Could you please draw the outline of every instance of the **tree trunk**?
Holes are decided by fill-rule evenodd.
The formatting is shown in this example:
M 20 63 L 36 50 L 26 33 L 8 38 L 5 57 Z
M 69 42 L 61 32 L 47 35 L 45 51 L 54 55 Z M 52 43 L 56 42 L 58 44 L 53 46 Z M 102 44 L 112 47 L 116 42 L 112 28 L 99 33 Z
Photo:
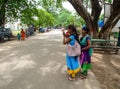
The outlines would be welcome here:
M 107 38 L 110 33 L 112 29 L 116 24 L 119 20 L 120 18 L 120 0 L 114 0 L 113 3 L 113 9 L 112 7 L 113 10 L 110 16 L 103 27 L 102 28 L 99 35 L 101 39 L 102 38 Z
M 92 31 L 93 27 L 93 21 L 91 16 L 87 11 L 83 4 L 82 0 L 68 0 L 73 6 L 78 13 L 85 21 L 87 26 L 89 27 L 90 31 Z
M 5 10 L 4 6 L 3 6 L 0 11 L 0 26 L 4 26 L 5 22 Z
M 5 12 L 6 4 L 8 0 L 4 0 L 1 6 L 0 13 L 0 26 L 4 26 L 5 22 Z
M 93 22 L 94 26 L 93 27 L 94 29 L 93 34 L 93 38 L 98 38 L 98 23 L 99 17 L 101 13 L 102 7 L 100 5 L 98 0 L 91 0 L 92 9 L 92 13 L 91 14 L 93 18 Z
M 80 16 L 85 20 L 86 24 L 90 30 L 91 36 L 93 36 L 93 38 L 99 37 L 98 36 L 98 26 L 97 21 L 98 23 L 99 16 L 101 12 L 101 9 L 103 8 L 101 8 L 98 0 L 91 0 L 92 7 L 93 11 L 92 9 L 92 15 L 90 15 L 87 11 L 87 10 L 84 6 L 82 0 L 68 0 L 73 6 Z
M 5 16 L 4 15 L 0 13 L 0 26 L 4 26 L 4 20 Z

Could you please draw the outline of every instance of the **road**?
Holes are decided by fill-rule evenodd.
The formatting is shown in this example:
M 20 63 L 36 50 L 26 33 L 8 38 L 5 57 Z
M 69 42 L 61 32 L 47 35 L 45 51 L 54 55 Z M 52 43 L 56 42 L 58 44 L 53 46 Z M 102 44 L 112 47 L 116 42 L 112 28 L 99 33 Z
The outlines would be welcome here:
M 98 82 L 96 79 L 95 75 L 90 71 L 89 74 L 88 79 L 83 80 L 79 79 L 78 80 L 73 82 L 66 79 L 66 69 L 65 54 L 65 50 L 63 45 L 62 44 L 62 35 L 61 31 L 55 30 L 57 31 L 52 31 L 48 33 L 40 34 L 38 34 L 29 38 L 28 38 L 24 41 L 13 41 L 1 44 L 0 45 L 0 89 L 100 89 L 100 87 Z

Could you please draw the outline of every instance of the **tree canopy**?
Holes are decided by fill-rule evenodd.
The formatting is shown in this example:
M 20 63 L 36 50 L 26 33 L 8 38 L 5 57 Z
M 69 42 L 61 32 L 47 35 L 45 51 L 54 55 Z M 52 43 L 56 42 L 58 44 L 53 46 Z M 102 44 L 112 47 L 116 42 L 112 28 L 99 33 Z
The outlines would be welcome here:
M 26 9 L 28 8 L 32 8 L 35 7 L 36 3 L 34 0 L 0 0 L 0 26 L 4 24 L 5 24 L 5 20 L 9 20 L 8 21 L 14 18 L 15 20 L 16 17 L 20 17 L 21 16 L 21 12 Z
M 73 23 L 74 24 L 80 24 L 82 21 L 82 25 L 85 22 L 88 27 L 93 34 L 94 38 L 95 37 L 99 35 L 98 28 L 98 22 L 99 18 L 102 18 L 103 20 L 104 15 L 100 16 L 101 14 L 101 12 L 105 3 L 109 3 L 112 4 L 112 12 L 110 16 L 101 30 L 100 35 L 104 33 L 105 34 L 110 32 L 112 28 L 113 28 L 120 18 L 120 0 L 4 0 L 0 0 L 0 26 L 4 24 L 5 24 L 5 20 L 11 20 L 11 18 L 15 18 L 19 17 L 23 23 L 28 24 L 33 22 L 37 25 L 44 25 L 42 26 L 50 25 L 54 25 L 52 24 L 59 25 L 57 24 L 65 25 Z M 73 15 L 68 11 L 67 11 L 62 8 L 62 3 L 65 1 L 66 1 L 70 2 L 75 9 L 79 16 L 77 15 Z M 42 9 L 43 10 L 38 9 L 37 5 L 38 7 L 39 5 Z M 41 20 L 42 18 L 42 22 Z M 55 24 L 54 22 L 55 20 Z
M 38 15 L 37 13 L 35 22 L 37 26 L 53 26 L 54 22 L 54 17 L 52 16 L 53 15 L 44 10 L 40 9 L 38 9 Z
M 66 26 L 70 24 L 73 24 L 77 26 L 81 26 L 86 23 L 84 21 L 83 19 L 79 17 L 77 13 L 72 14 L 71 12 L 64 8 L 62 8 L 59 13 L 56 13 L 55 17 L 54 15 L 55 20 L 55 24 L 56 26 L 63 25 L 61 26 Z

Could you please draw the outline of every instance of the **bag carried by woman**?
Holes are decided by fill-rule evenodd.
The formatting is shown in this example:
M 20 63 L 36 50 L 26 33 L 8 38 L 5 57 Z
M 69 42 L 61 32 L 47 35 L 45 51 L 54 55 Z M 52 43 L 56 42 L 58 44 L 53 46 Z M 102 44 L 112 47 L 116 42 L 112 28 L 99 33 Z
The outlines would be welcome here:
M 71 43 L 69 43 L 67 44 L 66 49 L 67 52 L 69 56 L 79 56 L 81 53 L 81 47 L 79 43 L 75 40 L 75 44 L 73 46 L 69 44 Z

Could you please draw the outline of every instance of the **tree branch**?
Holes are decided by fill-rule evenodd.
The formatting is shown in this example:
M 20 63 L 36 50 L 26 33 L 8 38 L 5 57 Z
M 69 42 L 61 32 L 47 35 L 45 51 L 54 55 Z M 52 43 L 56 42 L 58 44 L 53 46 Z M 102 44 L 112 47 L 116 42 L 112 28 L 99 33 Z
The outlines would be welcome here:
M 99 17 L 101 13 L 102 7 L 100 5 L 98 0 L 91 0 L 92 8 L 92 13 L 91 14 L 93 18 L 94 24 L 98 24 L 97 23 L 99 19 Z
M 92 17 L 90 15 L 87 11 L 83 4 L 82 0 L 68 0 L 73 6 L 78 13 L 85 21 L 88 27 L 92 29 L 93 25 Z
M 103 27 L 102 28 L 100 32 L 100 36 L 105 33 L 106 35 L 106 32 L 111 32 L 108 30 L 112 30 L 112 29 L 116 24 L 120 18 L 120 0 L 114 0 L 113 5 L 113 10 L 110 16 Z

